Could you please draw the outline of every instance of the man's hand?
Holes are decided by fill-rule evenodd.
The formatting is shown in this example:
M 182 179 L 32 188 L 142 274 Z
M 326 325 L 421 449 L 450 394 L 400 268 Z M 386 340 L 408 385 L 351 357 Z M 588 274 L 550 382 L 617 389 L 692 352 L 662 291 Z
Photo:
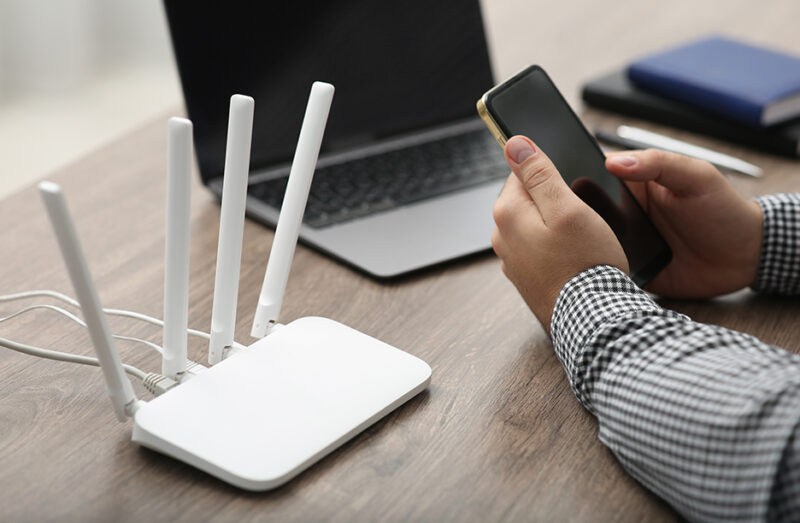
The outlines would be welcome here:
M 613 174 L 624 180 L 673 251 L 673 260 L 645 289 L 667 297 L 684 298 L 707 298 L 735 291 L 754 283 L 757 275 L 763 232 L 763 217 L 759 205 L 740 196 L 719 171 L 707 162 L 657 150 L 610 153 L 605 166 Z
M 492 237 L 493 248 L 502 261 L 501 267 L 506 275 L 514 284 L 530 308 L 549 333 L 551 316 L 559 292 L 567 281 L 584 270 L 597 265 L 611 265 L 628 272 L 627 259 L 614 233 L 602 218 L 579 198 L 567 185 L 548 157 L 527 138 L 518 136 L 510 139 L 505 148 L 506 159 L 513 172 L 509 177 L 494 207 L 495 228 Z

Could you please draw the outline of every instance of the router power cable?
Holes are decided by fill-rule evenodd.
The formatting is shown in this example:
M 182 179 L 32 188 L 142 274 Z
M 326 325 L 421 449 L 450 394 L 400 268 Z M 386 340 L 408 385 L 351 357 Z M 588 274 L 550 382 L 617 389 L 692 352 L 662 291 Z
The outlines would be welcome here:
M 99 366 L 99 361 L 95 358 L 47 349 L 18 342 L 4 338 L 0 338 L 0 346 L 26 354 L 53 360 L 95 366 Z M 123 369 L 129 374 L 141 379 L 146 390 L 157 396 L 176 386 L 179 382 L 157 373 L 147 373 L 131 365 L 123 364 Z M 60 307 L 47 304 L 34 304 L 26 307 L 6 316 L 0 318 L 0 324 L 35 310 L 46 310 L 58 313 L 83 327 L 87 328 L 86 323 L 74 314 Z M 55 291 L 31 291 L 16 294 L 0 296 L 0 302 L 5 302 L 39 296 L 45 296 L 54 297 L 72 305 L 73 299 Z M 135 337 L 113 334 L 112 338 L 143 344 L 159 353 L 163 353 L 163 348 L 154 343 Z M 188 359 L 184 375 L 184 379 L 192 377 L 205 370 L 204 366 Z M 129 311 L 115 311 L 111 312 L 120 312 L 135 318 L 158 324 L 161 320 Z M 196 331 L 202 337 L 208 340 L 208 334 Z
M 10 320 L 31 311 L 38 310 L 47 310 L 55 312 L 86 328 L 87 326 L 85 322 L 70 312 L 60 307 L 47 304 L 36 304 L 24 308 L 9 315 L 4 317 L 0 317 L 0 323 Z M 162 355 L 164 350 L 159 345 L 143 339 L 124 335 L 112 334 L 113 338 L 142 344 L 147 346 Z
M 26 354 L 53 360 L 95 366 L 99 366 L 99 361 L 95 358 L 63 352 L 32 346 L 4 338 L 0 338 L 0 346 Z M 136 367 L 127 364 L 123 364 L 123 368 L 125 372 L 142 380 L 147 377 L 147 373 Z
M 80 305 L 78 301 L 69 296 L 57 291 L 49 290 L 34 290 L 4 295 L 0 295 L 0 303 L 35 297 L 50 297 L 71 305 L 80 309 Z M 164 321 L 138 312 L 126 310 L 107 308 L 102 308 L 103 312 L 108 315 L 131 318 L 158 326 L 163 327 Z M 187 329 L 187 334 L 207 340 L 210 340 L 210 334 L 205 332 L 193 329 Z M 247 347 L 234 341 L 231 348 L 241 350 Z
M 22 353 L 29 355 L 59 361 L 100 367 L 99 359 L 95 358 L 38 347 L 25 344 L 4 338 L 0 338 L 0 346 Z M 178 385 L 176 381 L 157 373 L 148 373 L 134 366 L 127 364 L 122 364 L 124 371 L 128 374 L 141 380 L 145 389 L 156 396 L 160 395 Z M 198 364 L 191 362 L 194 366 Z

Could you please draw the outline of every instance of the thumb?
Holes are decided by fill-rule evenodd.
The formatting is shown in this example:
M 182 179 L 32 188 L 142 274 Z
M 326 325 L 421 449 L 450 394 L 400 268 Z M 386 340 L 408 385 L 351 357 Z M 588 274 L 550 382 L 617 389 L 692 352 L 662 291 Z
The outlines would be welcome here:
M 556 215 L 566 202 L 575 197 L 552 162 L 543 152 L 539 150 L 531 140 L 523 136 L 515 136 L 508 140 L 505 146 L 505 155 L 507 162 L 514 173 L 519 179 L 534 202 L 546 223 L 548 218 Z

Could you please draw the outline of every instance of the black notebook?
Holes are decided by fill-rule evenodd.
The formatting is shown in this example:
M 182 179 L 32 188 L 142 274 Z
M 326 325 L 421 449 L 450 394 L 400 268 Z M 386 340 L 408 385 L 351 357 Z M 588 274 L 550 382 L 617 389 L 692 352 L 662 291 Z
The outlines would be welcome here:
M 720 119 L 698 111 L 679 102 L 663 98 L 635 86 L 628 80 L 625 70 L 620 70 L 587 83 L 582 90 L 582 98 L 590 106 L 660 123 L 719 138 L 761 150 L 793 157 L 800 157 L 800 118 L 766 129 L 758 129 Z

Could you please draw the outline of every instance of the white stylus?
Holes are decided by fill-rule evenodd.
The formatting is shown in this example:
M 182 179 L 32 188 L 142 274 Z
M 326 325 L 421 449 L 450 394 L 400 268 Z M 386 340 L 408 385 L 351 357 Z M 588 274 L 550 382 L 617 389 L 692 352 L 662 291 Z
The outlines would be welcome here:
M 645 148 L 650 147 L 670 151 L 710 162 L 715 165 L 755 177 L 760 177 L 763 173 L 762 169 L 757 166 L 734 157 L 705 148 L 635 127 L 622 125 L 617 128 L 617 135 L 624 139 L 634 142 Z

